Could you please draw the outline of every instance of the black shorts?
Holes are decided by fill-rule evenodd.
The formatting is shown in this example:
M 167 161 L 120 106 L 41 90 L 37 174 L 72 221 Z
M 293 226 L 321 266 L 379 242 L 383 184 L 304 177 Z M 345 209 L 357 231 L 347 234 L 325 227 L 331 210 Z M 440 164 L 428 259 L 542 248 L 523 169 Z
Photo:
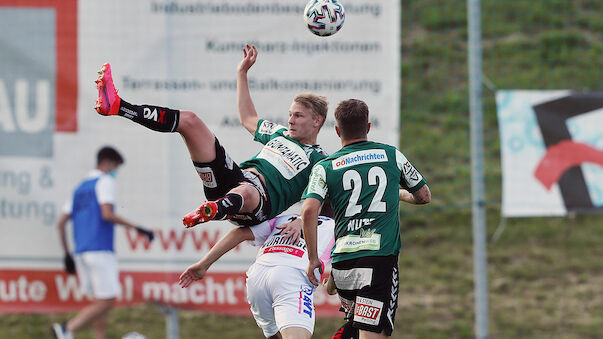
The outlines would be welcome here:
M 260 204 L 253 213 L 237 215 L 230 220 L 237 224 L 244 226 L 249 226 L 258 224 L 266 220 L 270 212 L 270 205 L 266 189 L 257 175 L 253 172 L 240 170 L 240 168 L 225 151 L 224 147 L 220 145 L 219 141 L 215 137 L 215 142 L 216 158 L 212 161 L 207 163 L 193 162 L 195 168 L 203 183 L 205 196 L 209 200 L 216 200 L 223 197 L 232 189 L 243 184 L 248 184 L 257 189 L 260 196 Z
M 390 337 L 393 330 L 398 301 L 399 282 L 398 267 L 398 255 L 388 256 L 370 256 L 333 263 L 331 272 L 346 315 L 346 319 L 350 321 L 353 327 L 359 329 L 377 333 L 383 332 Z

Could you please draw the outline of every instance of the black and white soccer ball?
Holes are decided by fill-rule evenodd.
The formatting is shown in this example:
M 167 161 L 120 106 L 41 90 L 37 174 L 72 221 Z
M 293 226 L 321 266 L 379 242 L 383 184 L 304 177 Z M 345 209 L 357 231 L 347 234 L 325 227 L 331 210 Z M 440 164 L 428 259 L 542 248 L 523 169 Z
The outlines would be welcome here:
M 345 12 L 344 8 L 338 0 L 310 0 L 307 4 L 304 11 L 304 19 L 308 29 L 314 34 L 320 36 L 330 36 L 338 32 L 343 26 L 345 19 Z

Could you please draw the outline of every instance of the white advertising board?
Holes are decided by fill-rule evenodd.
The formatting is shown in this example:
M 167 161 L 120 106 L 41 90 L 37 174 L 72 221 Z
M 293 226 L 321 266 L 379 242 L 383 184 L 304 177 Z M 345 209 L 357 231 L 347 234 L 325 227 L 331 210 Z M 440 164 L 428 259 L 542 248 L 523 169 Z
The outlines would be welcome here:
M 213 243 L 233 226 L 226 222 L 211 222 L 186 231 L 181 223 L 182 216 L 204 201 L 202 184 L 193 167 L 182 139 L 178 135 L 153 132 L 120 117 L 101 117 L 92 109 L 97 96 L 94 83 L 96 72 L 104 62 L 111 62 L 115 84 L 121 97 L 132 103 L 144 103 L 194 111 L 212 130 L 235 161 L 242 162 L 258 152 L 260 146 L 239 123 L 236 102 L 236 70 L 245 43 L 256 44 L 260 55 L 249 74 L 251 93 L 259 116 L 287 126 L 289 104 L 296 93 L 308 91 L 326 95 L 330 102 L 329 117 L 317 140 L 330 154 L 341 147 L 333 127 L 333 110 L 340 100 L 359 97 L 370 105 L 372 126 L 370 137 L 374 140 L 397 145 L 399 120 L 400 1 L 347 0 L 342 3 L 346 9 L 346 21 L 341 31 L 329 38 L 316 37 L 305 28 L 302 16 L 305 1 L 292 0 L 164 1 L 25 1 L 7 0 L 0 3 L 0 40 L 5 58 L 0 66 L 0 261 L 7 286 L 32 272 L 48 271 L 42 280 L 49 296 L 41 302 L 49 310 L 70 303 L 50 296 L 62 275 L 62 254 L 56 228 L 56 221 L 62 206 L 74 188 L 94 165 L 96 151 L 103 145 L 114 145 L 127 160 L 117 176 L 117 213 L 157 232 L 156 240 L 150 244 L 120 228 L 116 233 L 116 248 L 122 273 L 175 281 L 179 272 L 204 255 Z M 244 243 L 215 264 L 211 272 L 233 275 L 232 286 L 240 286 L 244 272 L 254 258 L 255 249 Z M 12 310 L 36 311 L 34 305 L 14 303 Z M 244 297 L 235 302 L 246 310 Z M 141 282 L 133 281 L 129 286 L 139 286 Z
M 585 93 L 573 93 L 569 91 L 502 90 L 497 92 L 496 97 L 500 135 L 503 183 L 502 215 L 510 217 L 546 216 L 563 216 L 569 213 L 601 213 L 603 209 L 603 121 L 603 92 Z

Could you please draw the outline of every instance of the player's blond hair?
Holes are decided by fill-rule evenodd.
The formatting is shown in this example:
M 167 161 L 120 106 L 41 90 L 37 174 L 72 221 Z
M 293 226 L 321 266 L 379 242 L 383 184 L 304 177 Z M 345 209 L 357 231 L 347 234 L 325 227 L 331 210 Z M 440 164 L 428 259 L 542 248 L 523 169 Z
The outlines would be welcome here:
M 312 93 L 302 93 L 297 95 L 293 100 L 295 103 L 299 103 L 303 105 L 303 106 L 312 110 L 314 117 L 318 116 L 322 117 L 322 122 L 319 128 L 323 125 L 326 119 L 328 110 L 328 102 L 326 97 Z

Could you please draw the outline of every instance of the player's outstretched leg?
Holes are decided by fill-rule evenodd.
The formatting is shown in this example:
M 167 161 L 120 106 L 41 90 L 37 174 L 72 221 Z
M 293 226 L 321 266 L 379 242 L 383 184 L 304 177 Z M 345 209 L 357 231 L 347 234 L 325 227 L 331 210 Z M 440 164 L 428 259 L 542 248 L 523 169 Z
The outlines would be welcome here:
M 109 63 L 105 63 L 98 72 L 99 75 L 96 81 L 98 92 L 98 98 L 95 105 L 96 111 L 102 115 L 117 115 L 125 117 L 150 129 L 161 132 L 175 132 L 177 128 L 180 114 L 180 111 L 158 106 L 146 105 L 137 105 L 131 104 L 120 98 L 114 85 L 112 77 L 111 67 Z
M 216 146 L 217 140 L 214 135 L 204 122 L 193 112 L 184 110 L 180 111 L 158 106 L 148 105 L 137 105 L 129 103 L 119 96 L 113 82 L 110 63 L 106 63 L 101 68 L 96 82 L 98 91 L 98 97 L 95 108 L 98 113 L 105 116 L 113 115 L 122 116 L 150 129 L 161 132 L 177 132 L 182 136 L 195 166 L 200 165 L 204 166 L 212 164 L 216 159 Z M 184 217 L 183 222 L 188 228 L 197 224 L 211 220 L 222 220 L 236 214 L 253 212 L 259 204 L 260 198 L 257 190 L 246 185 L 238 185 L 222 198 L 208 202 Z
M 192 227 L 198 224 L 207 222 L 211 220 L 223 220 L 231 218 L 235 214 L 239 213 L 244 204 L 244 199 L 242 195 L 235 193 L 228 193 L 226 196 L 215 201 L 208 201 L 204 203 L 197 209 L 184 216 L 183 220 L 183 224 L 188 228 Z
M 161 132 L 178 132 L 183 137 L 193 162 L 207 163 L 215 159 L 214 135 L 194 112 L 183 110 L 182 111 L 153 105 L 137 105 L 129 103 L 119 96 L 113 82 L 111 64 L 105 63 L 98 72 L 99 76 L 96 81 L 98 92 L 98 97 L 95 108 L 99 114 L 107 116 L 111 115 L 122 116 L 150 129 Z

